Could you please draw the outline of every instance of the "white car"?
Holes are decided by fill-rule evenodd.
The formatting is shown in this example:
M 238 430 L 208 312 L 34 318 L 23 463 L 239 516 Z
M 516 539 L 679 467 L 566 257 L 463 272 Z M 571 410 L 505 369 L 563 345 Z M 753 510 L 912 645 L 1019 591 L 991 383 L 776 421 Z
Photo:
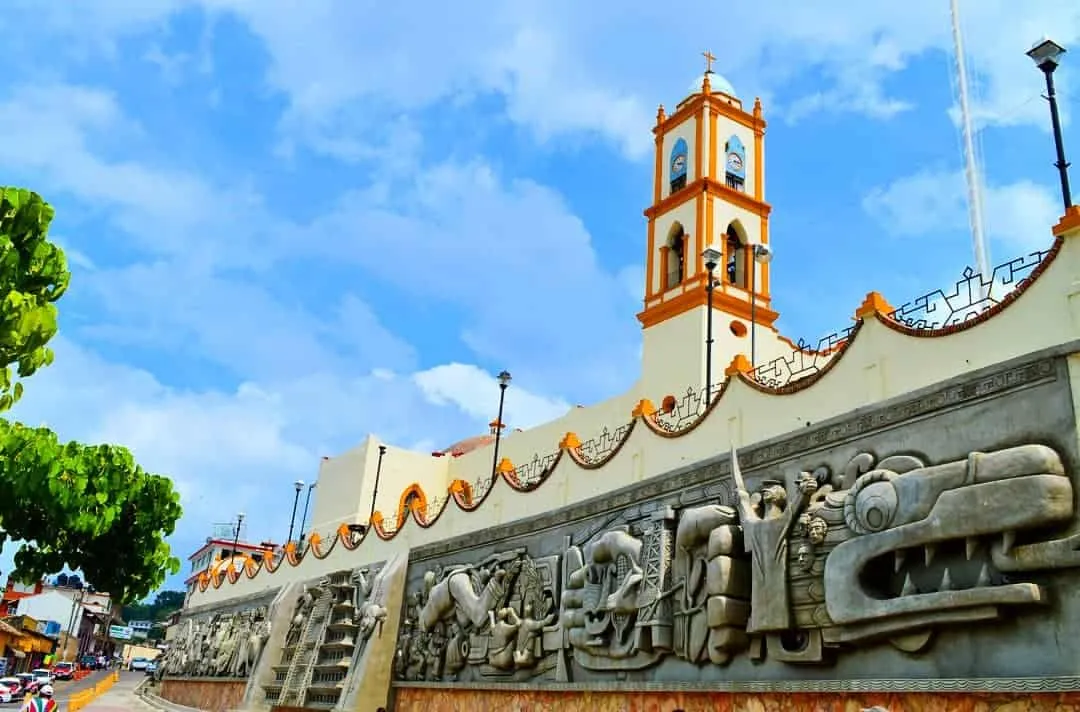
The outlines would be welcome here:
M 146 668 L 150 661 L 150 660 L 144 657 L 133 657 L 129 664 L 129 670 L 134 671 L 145 671 Z
M 9 703 L 21 697 L 21 684 L 17 678 L 5 677 L 7 678 L 0 678 L 0 703 Z
M 50 669 L 40 668 L 31 671 L 34 681 L 40 685 L 53 684 L 54 680 Z

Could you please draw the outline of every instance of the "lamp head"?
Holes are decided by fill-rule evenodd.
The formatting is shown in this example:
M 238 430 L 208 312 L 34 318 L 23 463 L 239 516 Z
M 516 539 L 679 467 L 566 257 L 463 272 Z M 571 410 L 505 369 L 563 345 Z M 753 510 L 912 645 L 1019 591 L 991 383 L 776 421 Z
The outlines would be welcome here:
M 246 516 L 244 512 L 238 512 L 237 517 L 238 523 L 243 521 L 245 517 Z
M 303 480 L 297 480 L 294 484 L 295 489 L 298 494 L 306 484 Z
M 497 379 L 500 387 L 505 388 L 509 385 L 512 379 L 511 375 L 508 371 L 504 370 L 498 374 Z
M 378 451 L 380 456 L 385 455 L 385 454 L 387 450 L 387 446 L 383 445 L 379 445 L 378 447 Z
M 1061 56 L 1066 52 L 1065 48 L 1045 37 L 1038 42 L 1026 53 L 1035 63 L 1038 67 L 1044 71 L 1050 72 L 1054 70 L 1060 62 Z
M 755 261 L 760 264 L 765 264 L 770 262 L 773 256 L 773 251 L 768 245 L 759 243 L 753 245 L 753 257 Z
M 713 245 L 710 245 L 703 250 L 702 255 L 706 269 L 711 272 L 715 269 L 722 259 L 722 252 Z

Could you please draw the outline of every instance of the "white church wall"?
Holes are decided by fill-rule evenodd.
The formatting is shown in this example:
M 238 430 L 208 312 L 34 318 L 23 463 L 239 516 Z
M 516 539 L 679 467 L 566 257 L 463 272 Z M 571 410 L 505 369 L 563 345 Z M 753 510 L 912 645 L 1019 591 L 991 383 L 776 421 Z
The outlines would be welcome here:
M 715 455 L 789 432 L 891 397 L 898 396 L 971 371 L 1080 338 L 1080 295 L 1074 282 L 1080 271 L 1080 238 L 1079 234 L 1066 240 L 1058 257 L 1018 300 L 986 322 L 955 334 L 925 338 L 900 333 L 868 317 L 852 344 L 826 375 L 808 389 L 784 395 L 763 394 L 737 379 L 732 382 L 711 414 L 699 427 L 675 439 L 658 436 L 639 423 L 617 455 L 599 470 L 585 470 L 565 456 L 547 481 L 533 492 L 519 493 L 501 481 L 494 484 L 495 490 L 477 510 L 467 513 L 451 502 L 440 518 L 427 529 L 407 521 L 393 539 L 385 542 L 370 534 L 354 552 L 339 546 L 323 561 L 310 556 L 298 567 L 285 566 L 275 574 L 263 573 L 193 594 L 191 605 L 213 603 L 348 567 L 382 560 L 416 546 L 519 519 L 617 489 L 640 479 L 657 476 Z M 501 451 L 516 464 L 528 462 L 534 454 L 551 452 L 566 431 L 580 429 L 589 422 L 619 425 L 630 421 L 633 396 L 604 402 L 601 410 L 583 409 L 545 426 L 506 438 Z M 473 469 L 462 456 L 454 468 L 454 476 L 476 477 Z M 472 454 L 480 469 L 490 466 L 490 449 L 486 459 L 480 451 Z M 1073 371 L 1080 374 L 1080 363 L 1073 359 Z M 334 532 L 323 533 L 328 541 Z

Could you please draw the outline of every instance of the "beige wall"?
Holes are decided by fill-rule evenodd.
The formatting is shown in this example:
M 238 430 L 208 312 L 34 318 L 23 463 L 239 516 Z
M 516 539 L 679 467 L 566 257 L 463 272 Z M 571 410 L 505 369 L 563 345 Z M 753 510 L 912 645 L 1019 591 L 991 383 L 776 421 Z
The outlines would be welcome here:
M 1080 230 L 1066 241 L 1057 258 L 1017 301 L 985 323 L 947 336 L 923 338 L 898 333 L 872 318 L 867 319 L 854 342 L 826 376 L 807 389 L 786 396 L 762 393 L 735 379 L 703 425 L 678 438 L 662 438 L 638 426 L 617 456 L 600 470 L 585 471 L 565 457 L 548 480 L 532 493 L 519 493 L 500 480 L 488 500 L 474 512 L 464 512 L 452 503 L 435 524 L 426 530 L 409 521 L 390 542 L 370 535 L 353 553 L 340 546 L 323 561 L 310 556 L 297 568 L 288 567 L 194 594 L 190 605 L 204 605 L 274 587 L 289 579 L 305 579 L 360 564 L 383 560 L 410 548 L 547 511 L 625 486 L 639 479 L 656 476 L 729 450 L 733 446 L 744 446 L 989 365 L 1080 338 Z M 565 431 L 574 431 L 584 440 L 606 426 L 613 430 L 628 421 L 637 395 L 633 392 L 586 409 L 574 409 L 561 419 L 529 431 L 509 435 L 500 450 L 517 465 L 554 451 Z M 449 477 L 475 481 L 491 470 L 490 446 L 450 461 Z M 385 487 L 396 495 L 416 476 L 400 474 L 394 482 L 387 476 Z M 428 497 L 444 495 L 433 490 Z

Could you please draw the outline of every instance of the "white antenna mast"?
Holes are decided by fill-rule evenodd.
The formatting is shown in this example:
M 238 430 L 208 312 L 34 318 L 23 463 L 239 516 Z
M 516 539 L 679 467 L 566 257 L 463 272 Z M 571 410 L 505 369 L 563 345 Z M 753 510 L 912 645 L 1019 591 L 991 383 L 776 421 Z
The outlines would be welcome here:
M 992 276 L 984 235 L 981 176 L 979 171 L 971 116 L 966 63 L 959 16 L 959 0 L 950 0 L 952 31 L 956 61 L 956 65 L 961 121 L 961 126 L 965 164 L 965 175 L 968 195 L 969 215 L 975 261 L 975 265 L 981 276 L 983 283 L 988 289 Z

